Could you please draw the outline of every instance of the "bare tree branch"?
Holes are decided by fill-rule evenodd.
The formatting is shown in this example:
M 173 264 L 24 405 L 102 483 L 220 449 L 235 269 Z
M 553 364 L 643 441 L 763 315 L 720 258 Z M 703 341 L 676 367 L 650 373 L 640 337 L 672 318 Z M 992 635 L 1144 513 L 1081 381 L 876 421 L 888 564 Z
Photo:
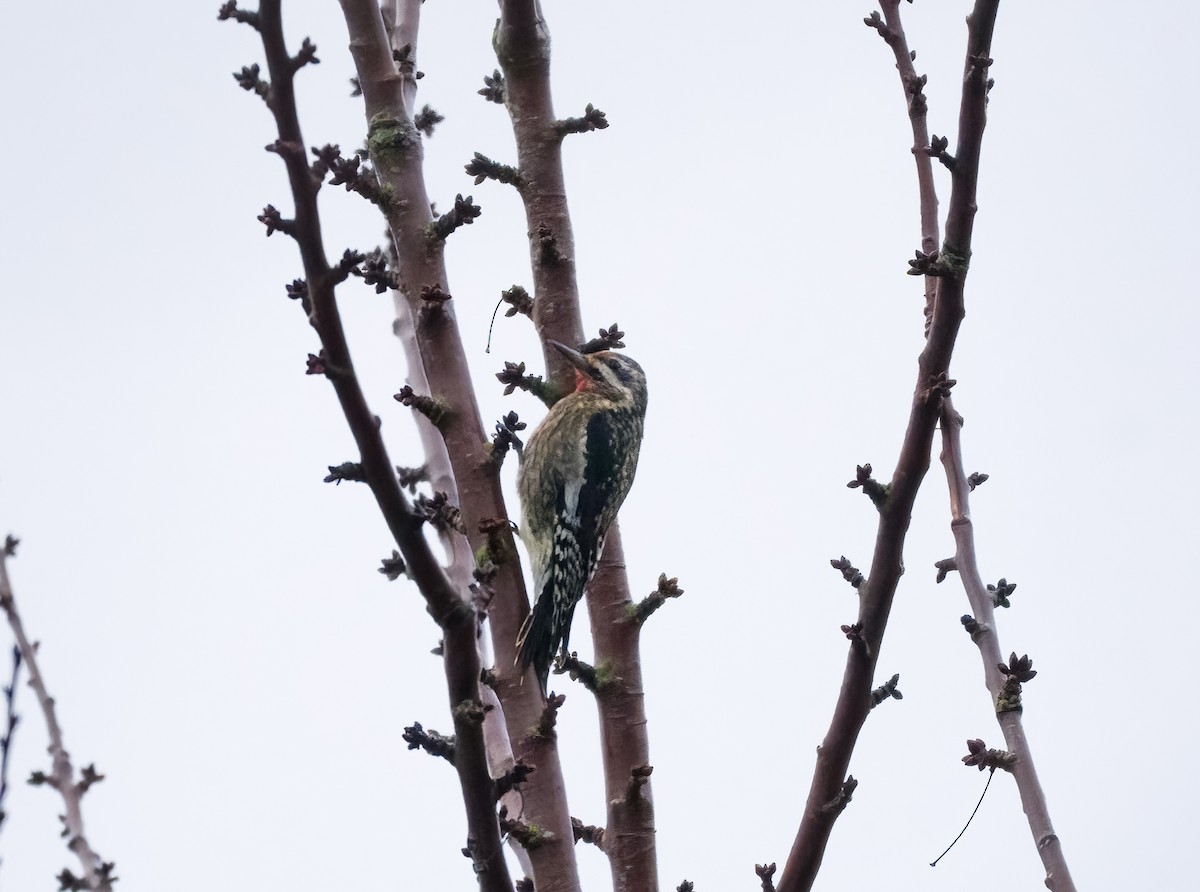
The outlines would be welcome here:
M 604 828 L 591 825 L 586 825 L 579 819 L 572 817 L 572 823 L 576 842 L 594 845 L 603 850 L 605 844 L 604 839 L 605 832 Z
M 548 341 L 581 345 L 583 340 L 573 232 L 567 202 L 560 144 L 570 129 L 556 119 L 550 92 L 550 35 L 537 0 L 500 0 L 500 19 L 493 39 L 503 76 L 503 98 L 512 122 L 518 152 L 519 190 L 525 208 L 534 286 L 533 318 L 543 344 L 549 384 L 560 395 L 574 374 L 568 362 Z M 658 886 L 653 802 L 647 776 L 642 781 L 636 803 L 626 800 L 626 789 L 632 774 L 650 763 L 639 648 L 638 625 L 628 614 L 632 604 L 618 524 L 613 522 L 587 596 L 597 666 L 608 666 L 620 682 L 597 696 L 608 809 L 605 842 L 615 892 L 657 892 Z
M 22 659 L 20 648 L 14 645 L 12 651 L 12 669 L 9 683 L 4 686 L 5 716 L 3 733 L 0 737 L 0 831 L 7 816 L 4 807 L 8 789 L 8 768 L 16 728 L 20 718 L 16 711 L 16 692 Z
M 410 112 L 415 107 L 417 82 L 415 47 L 418 31 L 420 6 L 403 1 L 403 15 L 396 0 L 386 0 L 381 6 L 386 34 L 392 35 L 393 56 L 404 47 L 409 47 L 399 70 L 405 107 Z M 392 297 L 396 315 L 392 331 L 401 343 L 407 362 L 407 383 L 423 394 L 431 391 L 418 343 L 415 316 L 424 302 L 407 301 L 403 292 L 392 290 Z M 447 492 L 457 505 L 461 502 L 445 439 L 438 427 L 418 412 L 415 417 L 425 458 L 424 470 L 433 490 Z M 493 776 L 511 769 L 516 761 L 511 749 L 505 713 L 496 692 L 488 685 L 480 687 L 481 700 L 490 707 L 485 716 L 483 729 L 489 769 Z M 475 557 L 467 536 L 448 531 L 440 536 L 449 557 L 447 572 L 461 592 L 472 585 Z M 414 128 L 430 136 L 433 124 L 443 119 L 427 105 L 413 117 Z M 477 638 L 482 666 L 493 664 L 485 636 Z M 402 268 L 394 239 L 389 228 L 389 258 L 394 269 Z M 519 810 L 521 799 L 515 793 L 503 800 L 510 810 Z M 531 874 L 532 868 L 524 858 L 521 866 Z M 435 282 L 433 286 L 425 286 L 424 295 L 439 287 Z
M 495 523 L 507 518 L 497 465 L 492 463 L 451 300 L 421 299 L 436 287 L 444 296 L 451 292 L 443 258 L 444 236 L 434 223 L 423 177 L 421 139 L 414 123 L 419 0 L 399 0 L 389 11 L 394 38 L 390 41 L 383 18 L 373 0 L 341 0 L 366 107 L 369 152 L 383 189 L 395 197 L 384 210 L 396 249 L 401 296 L 397 296 L 398 327 L 411 325 L 416 349 L 409 349 L 410 362 L 415 355 L 432 392 L 450 408 L 439 428 L 457 487 L 464 526 L 473 554 L 482 554 L 495 572 L 489 583 L 498 595 L 490 603 L 488 615 L 496 659 L 492 686 L 503 709 L 512 748 L 507 757 L 538 766 L 536 779 L 523 794 L 523 819 L 543 830 L 536 850 L 528 852 L 539 889 L 571 892 L 579 888 L 565 790 L 554 736 L 533 734 L 544 709 L 540 689 L 531 672 L 524 684 L 515 666 L 515 642 L 529 605 L 510 528 Z M 512 765 L 499 764 L 492 768 L 500 774 Z
M 948 398 L 944 403 L 941 416 L 942 448 L 941 458 L 946 473 L 951 505 L 951 527 L 956 543 L 955 562 L 971 607 L 974 621 L 971 636 L 978 647 L 984 668 L 985 678 L 1012 761 L 1002 767 L 1013 774 L 1036 846 L 1046 871 L 1045 885 L 1054 892 L 1074 892 L 1075 888 L 1059 839 L 1053 828 L 1044 794 L 1036 773 L 1028 741 L 1024 734 L 1021 708 L 1002 708 L 1008 676 L 1000 671 L 1003 661 L 996 625 L 994 598 L 980 575 L 969 508 L 970 483 L 964 468 L 961 443 L 962 419 Z
M 629 612 L 632 617 L 639 625 L 643 624 L 670 599 L 681 597 L 684 592 L 678 585 L 678 578 L 668 578 L 664 572 L 659 577 L 655 591 L 651 593 L 636 604 L 632 606 Z
M 333 289 L 353 269 L 351 251 L 338 267 L 330 267 L 325 254 L 316 199 L 320 181 L 308 165 L 296 107 L 293 80 L 301 60 L 314 54 L 308 41 L 297 57 L 290 56 L 284 43 L 279 0 L 262 0 L 257 23 L 263 42 L 271 80 L 266 101 L 278 124 L 279 139 L 269 148 L 284 160 L 296 207 L 295 218 L 286 228 L 299 244 L 307 281 L 303 303 L 320 338 L 328 377 L 333 384 L 345 418 L 359 448 L 362 478 L 369 486 L 406 563 L 444 637 L 444 661 L 456 734 L 456 763 L 470 830 L 471 853 L 482 888 L 491 892 L 509 892 L 512 887 L 503 853 L 481 727 L 486 708 L 480 701 L 479 682 L 481 668 L 475 642 L 478 622 L 474 608 L 455 587 L 437 562 L 421 530 L 422 521 L 407 504 L 380 435 L 378 418 L 370 411 L 355 374 Z
M 637 771 L 650 765 L 650 759 L 639 646 L 641 625 L 636 618 L 636 610 L 624 587 L 612 584 L 600 586 L 594 581 L 586 599 L 598 666 L 603 666 L 608 682 L 595 690 L 600 720 L 600 738 L 604 769 L 607 810 L 604 850 L 609 856 L 616 890 L 657 890 L 657 879 L 654 844 L 655 832 L 653 800 L 648 771 L 636 789 L 629 784 Z M 610 534 L 605 545 L 596 579 L 627 581 L 622 541 Z M 636 870 L 654 870 L 648 877 Z
M 500 0 L 500 20 L 493 40 L 504 77 L 504 100 L 512 122 L 518 150 L 517 167 L 524 181 L 520 192 L 526 213 L 534 288 L 534 320 L 542 340 L 549 382 L 562 394 L 566 382 L 573 380 L 573 368 L 564 357 L 545 342 L 552 340 L 575 346 L 584 341 L 575 264 L 574 236 L 567 202 L 561 150 L 563 134 L 557 129 L 550 87 L 550 35 L 537 0 Z
M 874 25 L 871 18 L 867 22 L 880 29 L 880 33 L 894 52 L 897 70 L 906 96 L 913 138 L 912 150 L 918 177 L 920 218 L 922 241 L 921 250 L 926 256 L 937 253 L 939 239 L 938 201 L 934 185 L 931 159 L 926 150 L 930 143 L 927 122 L 927 102 L 923 90 L 926 80 L 924 75 L 918 75 L 913 64 L 917 54 L 909 48 L 899 12 L 900 0 L 881 0 L 880 5 L 884 13 L 885 26 Z M 926 276 L 925 281 L 925 314 L 927 327 L 931 322 L 936 294 L 936 277 Z
M 58 721 L 54 700 L 48 692 L 37 657 L 37 645 L 29 640 L 18 611 L 7 568 L 8 558 L 15 555 L 18 540 L 9 535 L 0 551 L 0 608 L 4 611 L 15 638 L 17 648 L 29 674 L 29 685 L 34 691 L 46 724 L 50 742 L 51 772 L 47 775 L 40 771 L 34 773 L 31 783 L 48 785 L 58 791 L 64 803 L 63 832 L 68 848 L 77 856 L 82 868 L 82 877 L 76 877 L 66 868 L 59 875 L 60 887 L 92 890 L 96 892 L 111 892 L 113 883 L 119 878 L 113 875 L 113 862 L 104 862 L 91 846 L 85 834 L 82 809 L 82 798 L 91 785 L 103 779 L 92 766 L 85 767 L 78 781 L 64 742 L 63 733 Z
M 968 22 L 968 42 L 960 107 L 958 149 L 946 229 L 947 238 L 930 271 L 937 274 L 937 287 L 926 345 L 919 358 L 919 369 L 908 426 L 884 504 L 880 505 L 876 544 L 867 581 L 859 587 L 859 613 L 839 696 L 829 730 L 819 750 L 813 779 L 799 828 L 777 888 L 781 892 L 801 892 L 812 888 L 834 823 L 847 802 L 847 771 L 856 740 L 870 711 L 873 677 L 892 603 L 902 570 L 902 552 L 916 494 L 929 466 L 933 435 L 944 397 L 953 383 L 948 374 L 950 359 L 964 312 L 963 292 L 971 246 L 979 155 L 986 115 L 987 71 L 998 0 L 977 0 Z

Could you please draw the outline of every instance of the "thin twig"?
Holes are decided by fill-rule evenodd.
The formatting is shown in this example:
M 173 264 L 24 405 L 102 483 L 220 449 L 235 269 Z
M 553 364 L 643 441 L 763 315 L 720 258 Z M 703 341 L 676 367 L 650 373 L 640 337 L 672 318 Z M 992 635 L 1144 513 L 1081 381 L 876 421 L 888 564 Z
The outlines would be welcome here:
M 22 660 L 21 650 L 14 644 L 12 651 L 12 669 L 9 683 L 4 687 L 5 709 L 5 724 L 3 734 L 0 738 L 0 831 L 7 815 L 4 808 L 8 788 L 8 772 L 10 755 L 16 728 L 19 722 L 19 716 L 15 710 L 16 693 Z
M 912 150 L 918 179 L 922 253 L 929 255 L 936 254 L 939 244 L 938 200 L 934 184 L 931 156 L 924 151 L 930 144 L 927 121 L 927 102 L 923 92 L 925 78 L 917 74 L 914 64 L 916 53 L 910 50 L 899 12 L 900 0 L 881 0 L 880 5 L 884 13 L 885 26 L 892 39 L 885 37 L 895 56 L 897 71 L 906 96 L 913 138 Z M 925 313 L 927 326 L 932 319 L 937 283 L 936 276 L 925 276 Z
M 983 60 L 989 60 L 998 0 L 977 0 L 968 22 L 968 43 L 960 109 L 959 142 L 946 230 L 947 239 L 938 259 L 937 291 L 925 346 L 919 358 L 919 369 L 908 425 L 885 503 L 880 507 L 876 544 L 867 581 L 859 587 L 859 613 L 838 700 L 828 731 L 819 750 L 814 775 L 799 828 L 778 886 L 779 892 L 805 892 L 813 886 L 835 819 L 845 805 L 844 789 L 851 756 L 859 734 L 870 711 L 873 678 L 893 599 L 903 569 L 902 552 L 917 491 L 929 467 L 933 436 L 943 400 L 953 382 L 948 376 L 950 359 L 964 313 L 963 290 L 971 244 L 979 154 L 983 132 L 988 84 Z
M 942 408 L 941 428 L 943 445 L 941 459 L 944 466 L 950 495 L 951 527 L 956 543 L 955 562 L 972 610 L 976 630 L 971 637 L 977 644 L 984 667 L 986 683 L 994 705 L 999 702 L 1006 679 L 998 667 L 1004 662 L 997 632 L 994 601 L 979 571 L 969 504 L 970 483 L 964 467 L 961 442 L 962 417 L 955 411 L 951 400 L 946 399 Z M 997 719 L 1014 760 L 1008 769 L 1013 775 L 1034 840 L 1046 871 L 1046 886 L 1055 892 L 1074 892 L 1074 886 L 1060 841 L 1053 828 L 1043 790 L 1038 779 L 1028 741 L 1025 735 L 1021 709 L 996 709 Z
M 0 550 L 0 603 L 15 637 L 17 648 L 29 674 L 29 685 L 34 691 L 46 724 L 50 742 L 51 770 L 49 776 L 37 772 L 33 777 L 58 791 L 64 802 L 63 825 L 67 846 L 79 859 L 84 876 L 76 878 L 66 869 L 59 876 L 61 888 L 71 888 L 72 884 L 85 883 L 74 887 L 103 892 L 111 892 L 115 880 L 113 862 L 104 862 L 92 848 L 86 837 L 82 811 L 82 796 L 98 776 L 85 770 L 85 776 L 78 780 L 64 743 L 63 733 L 57 717 L 54 698 L 48 692 L 37 657 L 37 645 L 29 640 L 17 608 L 7 568 L 7 559 L 15 554 L 17 540 L 10 535 Z

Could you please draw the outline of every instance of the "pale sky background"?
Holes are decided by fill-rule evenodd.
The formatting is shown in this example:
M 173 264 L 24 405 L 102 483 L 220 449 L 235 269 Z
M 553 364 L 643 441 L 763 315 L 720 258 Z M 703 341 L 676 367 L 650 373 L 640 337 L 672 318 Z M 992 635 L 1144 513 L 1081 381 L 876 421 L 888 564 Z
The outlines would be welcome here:
M 229 74 L 263 57 L 253 30 L 216 21 L 217 0 L 182 3 L 8 5 L 0 35 L 2 100 L 0 528 L 24 539 L 11 575 L 76 760 L 109 776 L 85 801 L 89 836 L 129 892 L 282 889 L 473 889 L 457 782 L 449 766 L 404 748 L 403 725 L 450 729 L 434 626 L 411 582 L 387 583 L 375 570 L 392 545 L 365 487 L 323 485 L 325 466 L 356 457 L 329 385 L 302 373 L 317 340 L 283 286 L 302 272 L 294 243 L 262 235 L 260 208 L 292 206 L 267 109 Z M 648 592 L 664 570 L 687 590 L 650 623 L 643 638 L 663 890 L 690 878 L 701 892 L 758 888 L 753 863 L 786 860 L 842 673 L 855 596 L 827 561 L 842 554 L 867 567 L 877 515 L 846 483 L 862 461 L 889 475 L 901 440 L 922 340 L 920 282 L 903 274 L 919 239 L 909 128 L 889 48 L 861 22 L 871 3 L 547 3 L 558 114 L 576 115 L 591 101 L 609 115 L 610 130 L 568 139 L 566 161 L 587 329 L 619 322 L 650 379 L 651 399 L 639 477 L 621 518 L 634 591 Z M 1196 604 L 1186 569 L 1197 544 L 1194 486 L 1197 357 L 1195 3 L 1007 3 L 1001 6 L 966 319 L 952 366 L 968 468 L 992 475 L 972 500 L 984 577 L 1017 582 L 1012 609 L 1000 615 L 1002 647 L 1034 658 L 1024 717 L 1059 835 L 1080 889 L 1175 889 L 1194 883 L 1196 774 L 1191 765 Z M 998 776 L 973 828 L 936 870 L 928 867 L 969 815 L 986 776 L 959 764 L 969 737 L 1000 745 L 976 650 L 958 623 L 968 607 L 957 578 L 935 586 L 933 562 L 952 553 L 945 482 L 936 458 L 916 507 L 902 583 L 880 661 L 880 681 L 899 671 L 903 695 L 871 716 L 850 769 L 861 784 L 833 834 L 819 890 L 1041 889 L 1042 871 L 1010 777 Z M 458 191 L 475 194 L 484 216 L 449 240 L 450 282 L 487 424 L 511 408 L 533 423 L 541 412 L 527 395 L 504 398 L 491 375 L 506 360 L 538 361 L 532 328 L 521 318 L 497 321 L 491 356 L 483 351 L 499 291 L 531 280 L 518 196 L 495 182 L 474 187 L 461 168 L 474 152 L 515 160 L 507 114 L 474 94 L 496 64 L 489 45 L 496 6 L 483 0 L 430 0 L 421 31 L 421 97 L 448 117 L 427 146 L 429 192 L 444 209 Z M 55 888 L 53 874 L 76 863 L 57 837 L 59 800 L 23 780 L 46 763 L 44 725 L 22 685 L 0 883 L 12 892 Z M 337 2 L 286 2 L 288 40 L 312 36 L 323 62 L 298 78 L 306 142 L 356 146 L 366 132 Z M 339 291 L 359 368 L 397 464 L 421 463 L 415 429 L 391 395 L 404 380 L 389 298 L 352 282 Z M 955 134 L 968 2 L 924 1 L 902 9 L 927 87 L 932 132 Z M 574 814 L 592 824 L 605 817 L 594 711 L 586 693 L 570 686 L 559 729 Z M 330 187 L 321 196 L 330 256 L 379 242 L 383 223 L 367 203 Z M 586 888 L 607 888 L 604 856 L 579 847 Z

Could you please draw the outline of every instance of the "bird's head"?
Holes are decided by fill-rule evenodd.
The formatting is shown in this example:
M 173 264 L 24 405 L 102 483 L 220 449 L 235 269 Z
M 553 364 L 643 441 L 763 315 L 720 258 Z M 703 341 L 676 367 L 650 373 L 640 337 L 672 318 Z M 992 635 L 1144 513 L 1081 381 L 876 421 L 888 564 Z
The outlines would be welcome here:
M 594 392 L 607 397 L 618 403 L 623 403 L 642 413 L 646 412 L 647 390 L 645 374 L 638 363 L 624 354 L 608 351 L 584 354 L 556 341 L 548 342 L 574 366 L 576 373 L 574 392 Z

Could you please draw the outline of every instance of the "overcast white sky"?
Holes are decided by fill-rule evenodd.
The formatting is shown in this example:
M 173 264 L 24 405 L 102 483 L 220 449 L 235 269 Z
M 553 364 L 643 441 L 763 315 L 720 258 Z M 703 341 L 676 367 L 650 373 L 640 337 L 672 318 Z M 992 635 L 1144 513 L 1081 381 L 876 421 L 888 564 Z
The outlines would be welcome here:
M 0 33 L 4 170 L 0 191 L 0 258 L 6 271 L 0 316 L 0 528 L 25 540 L 11 574 L 76 759 L 109 775 L 85 802 L 90 837 L 130 891 L 473 888 L 456 779 L 447 766 L 403 747 L 403 725 L 450 728 L 434 628 L 413 585 L 374 572 L 392 546 L 365 488 L 323 485 L 325 466 L 355 457 L 329 385 L 302 372 L 316 339 L 282 286 L 301 273 L 295 245 L 255 222 L 264 203 L 291 206 L 269 114 L 229 73 L 263 58 L 252 30 L 216 20 L 218 2 L 9 4 Z M 890 474 L 904 428 L 922 336 L 920 282 L 903 274 L 919 241 L 908 123 L 888 47 L 860 23 L 871 3 L 613 4 L 547 0 L 559 115 L 603 108 L 612 128 L 568 140 L 566 160 L 588 329 L 619 321 L 652 391 L 640 475 L 621 518 L 634 590 L 649 591 L 664 570 L 687 590 L 651 622 L 644 640 L 663 889 L 691 878 L 699 891 L 757 887 L 754 862 L 785 861 L 841 676 L 855 597 L 827 561 L 842 554 L 867 567 L 876 512 L 845 484 L 862 461 Z M 1197 608 L 1186 569 L 1197 545 L 1194 473 L 1197 373 L 1195 3 L 1063 2 L 1001 5 L 966 318 L 953 367 L 968 467 L 992 475 L 972 499 L 984 576 L 1019 583 L 1001 623 L 1002 648 L 1031 655 L 1040 674 L 1026 689 L 1026 722 L 1056 824 L 1080 889 L 1179 888 L 1194 871 L 1196 776 L 1188 764 Z M 959 764 L 968 737 L 1000 745 L 976 651 L 957 619 L 969 609 L 956 578 L 935 586 L 933 562 L 952 553 L 944 477 L 935 461 L 920 497 L 880 672 L 899 672 L 905 697 L 872 715 L 851 766 L 861 785 L 834 832 L 819 889 L 1041 889 L 1041 869 L 1010 778 L 998 777 L 971 831 L 935 871 L 928 867 L 969 813 L 986 777 Z M 484 216 L 449 242 L 450 282 L 487 420 L 514 408 L 532 422 L 541 412 L 531 398 L 505 397 L 490 375 L 507 359 L 537 362 L 533 330 L 523 319 L 497 321 L 491 356 L 484 353 L 490 314 L 502 288 L 531 281 L 517 196 L 494 182 L 473 187 L 461 168 L 475 150 L 506 162 L 515 156 L 505 111 L 474 94 L 492 68 L 493 4 L 480 0 L 426 3 L 420 51 L 421 97 L 448 117 L 427 146 L 430 193 L 445 208 L 459 191 L 474 193 Z M 46 889 L 71 857 L 57 837 L 57 798 L 22 781 L 46 763 L 44 726 L 23 686 L 0 879 L 7 891 Z M 288 38 L 313 37 L 322 62 L 298 79 L 307 142 L 358 145 L 365 132 L 337 2 L 286 2 Z M 422 461 L 412 425 L 391 395 L 404 380 L 387 297 L 350 282 L 340 294 L 357 361 L 397 464 Z M 928 73 L 931 130 L 954 134 L 968 3 L 928 0 L 903 8 L 919 71 Z M 574 815 L 601 824 L 605 806 L 589 695 L 570 688 L 559 726 Z M 321 195 L 330 255 L 378 243 L 383 224 L 365 202 L 331 188 Z M 580 847 L 587 889 L 609 883 L 602 855 Z

